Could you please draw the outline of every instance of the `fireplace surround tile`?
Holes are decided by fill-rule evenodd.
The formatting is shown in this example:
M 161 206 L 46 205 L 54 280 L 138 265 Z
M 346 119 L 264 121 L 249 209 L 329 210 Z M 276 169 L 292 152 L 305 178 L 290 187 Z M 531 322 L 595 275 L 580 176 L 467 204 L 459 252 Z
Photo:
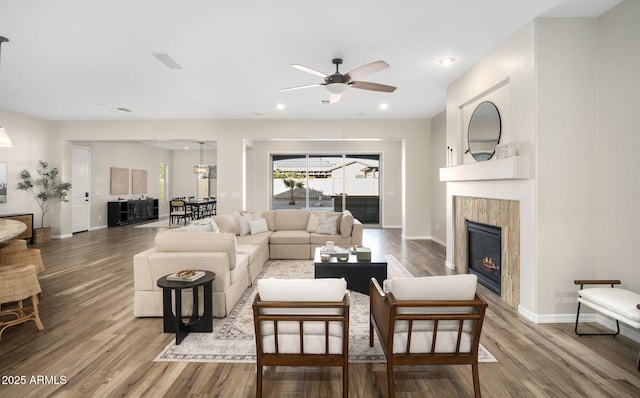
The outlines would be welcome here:
M 501 296 L 502 300 L 515 307 L 519 306 L 520 288 L 520 201 L 458 196 L 454 196 L 454 260 L 455 270 L 459 273 L 467 273 L 468 262 L 467 255 L 467 237 L 466 220 L 497 226 L 502 229 L 502 257 Z

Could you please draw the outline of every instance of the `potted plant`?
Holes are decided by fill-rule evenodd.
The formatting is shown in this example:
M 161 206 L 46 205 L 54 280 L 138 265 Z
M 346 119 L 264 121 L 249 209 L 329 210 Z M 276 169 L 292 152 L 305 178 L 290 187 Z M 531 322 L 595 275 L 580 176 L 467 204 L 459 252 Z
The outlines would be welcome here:
M 67 195 L 72 186 L 71 183 L 60 181 L 59 176 L 60 173 L 57 167 L 50 168 L 47 162 L 39 160 L 39 167 L 37 170 L 37 177 L 33 177 L 29 171 L 25 169 L 20 174 L 21 180 L 18 184 L 17 188 L 34 193 L 34 197 L 41 209 L 41 228 L 34 229 L 34 242 L 39 243 L 48 242 L 50 239 L 50 234 L 51 226 L 44 227 L 44 220 L 52 202 L 57 200 L 63 202 L 68 202 Z

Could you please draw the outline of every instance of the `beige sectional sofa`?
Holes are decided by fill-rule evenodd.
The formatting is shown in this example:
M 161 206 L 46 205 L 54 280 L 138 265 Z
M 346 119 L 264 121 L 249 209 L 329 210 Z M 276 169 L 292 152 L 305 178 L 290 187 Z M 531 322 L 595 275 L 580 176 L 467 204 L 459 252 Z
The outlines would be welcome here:
M 215 317 L 225 317 L 237 302 L 245 289 L 254 282 L 268 259 L 312 259 L 316 248 L 331 240 L 341 246 L 362 245 L 363 225 L 347 211 L 343 213 L 329 212 L 311 212 L 306 209 L 246 212 L 215 216 L 211 219 L 195 221 L 188 226 L 158 233 L 155 240 L 155 246 L 134 256 L 134 317 L 162 317 L 162 291 L 155 283 L 160 277 L 183 269 L 200 269 L 215 272 L 217 276 L 214 284 L 213 311 Z M 187 296 L 183 301 L 183 313 L 190 313 L 191 299 Z

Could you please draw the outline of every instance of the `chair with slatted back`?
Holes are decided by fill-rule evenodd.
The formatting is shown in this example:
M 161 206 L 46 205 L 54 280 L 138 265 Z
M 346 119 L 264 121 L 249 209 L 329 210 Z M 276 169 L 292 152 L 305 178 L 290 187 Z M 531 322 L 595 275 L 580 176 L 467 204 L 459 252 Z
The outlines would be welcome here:
M 257 281 L 257 293 L 253 305 L 253 313 L 256 341 L 256 357 L 257 367 L 256 398 L 262 397 L 263 366 L 338 366 L 343 368 L 342 389 L 342 397 L 348 397 L 348 351 L 349 329 L 349 296 L 345 279 L 269 279 Z
M 184 225 L 187 226 L 187 221 L 192 219 L 192 211 L 190 207 L 185 204 L 187 203 L 183 200 L 170 200 L 170 225 L 175 222 L 179 223 L 181 219 L 184 220 Z
M 388 397 L 394 398 L 394 365 L 471 365 L 475 397 L 481 397 L 478 368 L 478 355 L 480 335 L 487 305 L 483 298 L 476 294 L 477 279 L 473 274 L 397 279 L 385 280 L 383 289 L 375 278 L 370 279 L 370 346 L 374 346 L 374 328 L 386 357 L 388 390 Z

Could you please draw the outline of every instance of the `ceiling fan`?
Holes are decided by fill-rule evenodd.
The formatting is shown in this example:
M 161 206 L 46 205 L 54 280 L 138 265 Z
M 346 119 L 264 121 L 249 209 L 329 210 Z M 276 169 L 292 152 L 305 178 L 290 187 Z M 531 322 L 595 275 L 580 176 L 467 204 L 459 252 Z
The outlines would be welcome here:
M 345 74 L 339 73 L 339 67 L 342 63 L 342 59 L 336 58 L 331 61 L 336 66 L 336 70 L 334 74 L 329 75 L 303 65 L 295 64 L 290 65 L 299 70 L 324 78 L 324 83 L 319 83 L 282 89 L 278 90 L 281 92 L 307 88 L 320 86 L 324 86 L 330 94 L 329 103 L 334 103 L 339 101 L 343 93 L 350 87 L 367 90 L 383 92 L 394 92 L 397 87 L 376 83 L 352 80 L 352 79 L 383 70 L 390 66 L 384 61 L 380 60 L 357 68 Z

